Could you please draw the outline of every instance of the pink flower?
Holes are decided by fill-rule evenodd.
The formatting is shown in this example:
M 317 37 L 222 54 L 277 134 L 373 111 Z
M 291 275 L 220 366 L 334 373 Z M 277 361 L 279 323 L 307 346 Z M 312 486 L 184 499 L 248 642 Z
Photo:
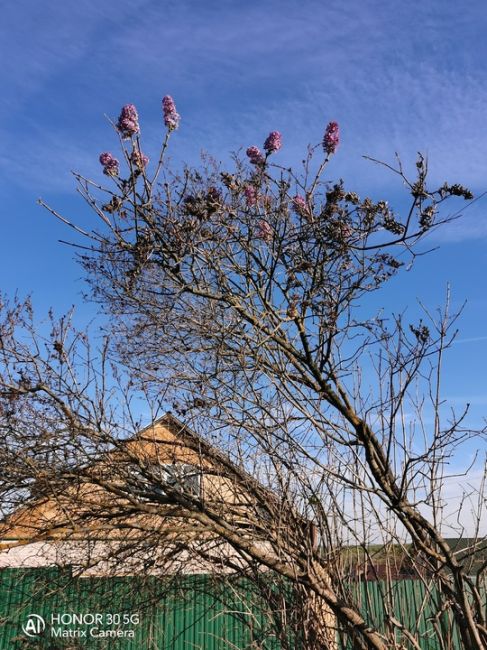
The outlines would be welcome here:
M 114 159 L 111 153 L 107 152 L 105 152 L 99 155 L 99 162 L 104 166 L 108 165 Z
M 267 243 L 272 242 L 273 234 L 273 229 L 269 223 L 265 220 L 261 220 L 258 224 L 256 234 L 258 238 L 263 240 Z
M 140 131 L 138 119 L 138 114 L 136 108 L 133 104 L 127 104 L 122 109 L 116 126 L 122 138 L 126 139 L 131 137 Z
M 265 141 L 264 146 L 265 151 L 269 154 L 277 151 L 281 148 L 282 144 L 282 138 L 281 134 L 277 131 L 272 131 L 269 135 Z
M 177 130 L 180 120 L 180 115 L 177 113 L 175 103 L 171 96 L 168 95 L 163 98 L 162 102 L 164 119 L 165 124 L 169 131 Z
M 141 169 L 145 168 L 149 162 L 149 158 L 140 151 L 134 149 L 131 155 L 130 159 L 133 165 Z
M 265 161 L 264 157 L 261 152 L 259 148 L 255 146 L 252 146 L 247 149 L 246 154 L 249 158 L 251 164 L 258 165 L 263 164 Z
M 294 210 L 298 215 L 303 216 L 309 213 L 309 209 L 304 197 L 300 195 L 295 195 L 292 200 Z
M 118 176 L 119 172 L 119 161 L 115 158 L 114 158 L 112 154 L 108 152 L 105 152 L 100 155 L 99 160 L 104 169 L 103 168 L 103 173 L 109 176 Z
M 252 186 L 248 185 L 244 188 L 244 192 L 247 206 L 254 206 L 257 204 L 258 198 L 258 194 L 256 188 Z
M 304 197 L 300 195 L 295 195 L 292 200 L 292 205 L 294 210 L 296 214 L 305 219 L 307 222 L 312 223 L 313 221 L 313 217 L 312 210 Z
M 337 122 L 332 121 L 327 125 L 323 139 L 323 149 L 327 155 L 334 154 L 339 144 L 340 137 L 339 134 L 339 126 Z

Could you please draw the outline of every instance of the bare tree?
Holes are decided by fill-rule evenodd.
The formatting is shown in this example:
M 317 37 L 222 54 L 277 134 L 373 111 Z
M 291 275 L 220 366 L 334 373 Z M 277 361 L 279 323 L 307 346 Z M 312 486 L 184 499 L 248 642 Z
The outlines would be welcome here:
M 108 188 L 76 174 L 78 189 L 102 222 L 100 230 L 88 232 L 52 211 L 87 240 L 77 245 L 94 297 L 108 314 L 108 337 L 94 355 L 87 340 L 62 320 L 41 343 L 28 304 L 4 305 L 1 332 L 2 459 L 9 468 L 2 483 L 7 510 L 64 489 L 66 518 L 57 526 L 76 532 L 89 521 L 103 521 L 108 530 L 137 530 L 130 547 L 188 553 L 250 578 L 281 617 L 280 627 L 292 626 L 307 649 L 335 646 L 335 628 L 358 648 L 423 648 L 425 632 L 396 611 L 392 591 L 384 592 L 382 621 L 367 617 L 352 575 L 357 569 L 386 572 L 390 588 L 398 561 L 422 584 L 438 647 L 447 648 L 454 627 L 464 647 L 482 649 L 487 643 L 483 578 L 485 565 L 473 566 L 483 544 L 479 528 L 461 558 L 446 540 L 443 486 L 449 459 L 472 437 L 486 434 L 463 426 L 465 413 L 447 415 L 442 400 L 440 380 L 443 355 L 455 335 L 456 314 L 425 312 L 417 324 L 375 312 L 368 297 L 414 262 L 428 233 L 454 217 L 442 217 L 443 203 L 455 196 L 471 201 L 471 192 L 457 184 L 429 187 L 426 160 L 418 156 L 415 179 L 409 179 L 400 164 L 387 166 L 405 186 L 411 202 L 404 214 L 396 214 L 385 201 L 373 201 L 325 179 L 326 168 L 339 144 L 338 125 L 330 122 L 320 145 L 310 148 L 300 173 L 271 162 L 281 145 L 280 133 L 270 133 L 262 151 L 250 146 L 246 162 L 236 155 L 230 172 L 206 157 L 201 168 L 172 173 L 163 162 L 168 143 L 180 120 L 171 99 L 165 97 L 164 112 L 167 129 L 159 161 L 152 172 L 142 152 L 136 108 L 125 106 L 117 124 L 127 173 L 122 176 L 119 162 L 107 152 L 99 158 L 112 185 Z M 206 498 L 175 485 L 131 452 L 126 433 L 140 428 L 130 417 L 136 395 L 143 395 L 153 418 L 166 404 L 200 435 L 197 442 L 180 432 L 203 466 L 225 479 L 242 499 Z M 264 567 L 293 587 L 295 602 L 306 603 L 289 614 L 262 571 Z M 105 453 L 121 455 L 139 470 L 100 470 L 95 460 Z M 100 506 L 69 486 L 96 485 L 114 498 Z M 179 545 L 161 519 L 186 528 Z M 112 559 L 124 562 L 124 545 L 109 548 Z M 384 555 L 379 568 L 373 557 L 373 541 Z M 480 492 L 475 516 L 478 523 L 484 498 Z

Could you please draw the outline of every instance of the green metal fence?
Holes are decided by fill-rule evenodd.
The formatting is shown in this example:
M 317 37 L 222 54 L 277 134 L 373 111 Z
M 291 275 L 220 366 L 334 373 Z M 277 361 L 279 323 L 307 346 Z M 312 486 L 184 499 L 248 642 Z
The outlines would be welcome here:
M 208 576 L 189 576 L 174 582 L 153 579 L 121 578 L 91 578 L 73 579 L 68 571 L 30 569 L 5 569 L 0 572 L 0 650 L 26 650 L 32 648 L 50 650 L 83 648 L 136 650 L 213 650 L 241 650 L 253 648 L 279 649 L 272 622 L 261 599 L 245 585 L 237 584 L 223 586 Z
M 0 572 L 0 650 L 51 650 L 80 648 L 134 650 L 279 650 L 272 613 L 260 594 L 241 581 L 222 583 L 208 576 L 189 576 L 173 582 L 154 578 L 73 578 L 69 572 L 53 569 L 5 569 Z M 377 629 L 386 632 L 392 617 L 410 631 L 423 650 L 460 650 L 462 646 L 451 613 L 446 609 L 437 617 L 434 612 L 441 611 L 439 594 L 419 580 L 403 580 L 391 582 L 361 582 L 351 586 L 354 599 L 358 601 L 365 618 Z M 354 648 L 353 634 L 339 640 L 341 648 L 346 650 Z M 407 646 L 407 640 L 396 625 L 394 635 Z M 290 643 L 289 647 L 298 647 L 300 643 Z
M 463 650 L 458 628 L 454 620 L 451 609 L 443 607 L 444 599 L 434 585 L 422 580 L 394 580 L 392 581 L 362 581 L 352 587 L 354 601 L 359 607 L 365 619 L 376 629 L 387 634 L 389 639 L 394 638 L 399 646 L 406 648 L 415 647 L 409 641 L 404 629 L 417 641 L 422 650 Z M 341 639 L 341 647 L 350 650 L 354 648 L 353 635 Z

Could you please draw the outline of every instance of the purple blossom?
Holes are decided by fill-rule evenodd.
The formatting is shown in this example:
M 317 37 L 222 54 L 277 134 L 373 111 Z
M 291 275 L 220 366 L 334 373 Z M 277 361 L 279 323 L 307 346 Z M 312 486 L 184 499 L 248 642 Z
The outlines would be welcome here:
M 139 150 L 134 150 L 131 155 L 130 159 L 133 165 L 141 169 L 145 168 L 149 162 L 149 158 Z
M 271 225 L 265 220 L 261 220 L 258 224 L 256 234 L 258 238 L 263 240 L 267 243 L 271 242 L 273 237 L 273 229 Z
M 104 169 L 103 168 L 103 173 L 109 176 L 118 176 L 119 172 L 119 161 L 115 158 L 114 158 L 112 154 L 108 152 L 105 152 L 100 155 L 99 160 Z
M 164 120 L 165 124 L 169 131 L 172 131 L 177 129 L 179 125 L 180 117 L 176 110 L 175 102 L 171 96 L 168 95 L 163 98 L 162 103 L 163 108 Z
M 247 206 L 254 206 L 257 204 L 258 198 L 258 194 L 256 188 L 252 186 L 248 185 L 244 188 L 244 192 Z
M 313 216 L 312 209 L 306 199 L 301 195 L 295 195 L 292 200 L 292 206 L 296 214 L 304 219 L 311 224 L 313 221 Z
M 132 104 L 127 104 L 122 109 L 116 126 L 122 138 L 127 139 L 131 137 L 140 131 L 138 119 L 138 115 L 136 107 Z
M 100 164 L 104 166 L 108 165 L 114 159 L 111 153 L 107 152 L 103 152 L 105 153 L 100 154 L 99 159 Z
M 255 146 L 252 146 L 247 149 L 246 154 L 249 159 L 251 164 L 260 165 L 264 163 L 265 161 L 264 157 L 259 148 Z
M 306 201 L 304 197 L 300 195 L 295 195 L 292 200 L 294 210 L 298 215 L 302 216 L 307 213 L 309 213 L 309 209 Z
M 265 151 L 269 154 L 277 151 L 281 148 L 282 144 L 282 137 L 279 131 L 272 131 L 269 135 L 265 141 L 264 146 Z
M 339 126 L 337 122 L 332 121 L 327 125 L 323 139 L 323 149 L 327 155 L 334 154 L 339 144 L 340 137 L 339 134 Z

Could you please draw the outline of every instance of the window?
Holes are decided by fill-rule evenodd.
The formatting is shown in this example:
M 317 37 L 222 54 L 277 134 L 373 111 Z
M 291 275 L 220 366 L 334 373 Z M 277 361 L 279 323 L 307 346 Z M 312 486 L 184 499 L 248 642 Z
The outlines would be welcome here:
M 194 466 L 186 464 L 174 464 L 170 465 L 161 465 L 161 472 L 164 477 L 164 482 L 169 486 L 174 489 L 189 493 L 196 496 L 200 495 L 201 479 L 200 469 Z
M 193 496 L 199 496 L 201 488 L 201 473 L 200 468 L 192 465 L 180 463 L 172 464 L 152 464 L 142 468 L 133 464 L 130 468 L 128 484 L 140 493 L 147 492 L 162 495 L 166 494 L 165 486 L 183 493 L 191 494 Z

